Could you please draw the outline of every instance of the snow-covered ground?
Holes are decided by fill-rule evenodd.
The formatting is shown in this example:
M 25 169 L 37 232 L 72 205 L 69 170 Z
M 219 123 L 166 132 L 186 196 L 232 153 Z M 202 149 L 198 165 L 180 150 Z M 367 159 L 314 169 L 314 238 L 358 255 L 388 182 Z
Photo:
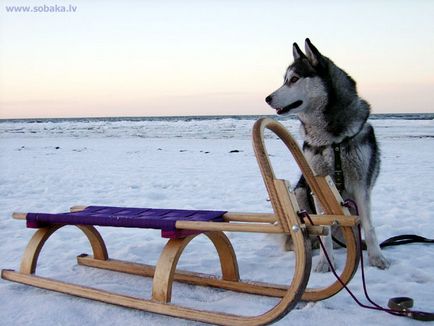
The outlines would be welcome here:
M 0 268 L 17 269 L 25 246 L 34 231 L 25 227 L 22 221 L 11 220 L 12 211 L 54 212 L 67 211 L 72 205 L 107 205 L 160 208 L 215 209 L 232 211 L 271 212 L 270 206 L 251 146 L 250 133 L 254 120 L 219 119 L 215 120 L 167 121 L 75 121 L 34 123 L 20 122 L 0 122 Z M 373 213 L 379 241 L 395 235 L 413 233 L 434 239 L 434 120 L 374 120 L 382 152 L 382 172 L 373 193 Z M 87 300 L 0 280 L 0 325 L 187 325 L 200 324 Z M 393 296 L 412 296 L 415 300 L 415 309 L 432 311 L 434 306 L 434 246 L 414 244 L 385 249 L 385 255 L 393 264 L 385 271 L 366 266 L 369 293 L 374 300 L 383 305 Z M 151 280 L 139 277 L 75 265 L 75 256 L 90 251 L 87 241 L 77 228 L 66 227 L 52 236 L 42 251 L 37 270 L 38 274 L 146 298 L 150 296 Z M 316 303 L 302 303 L 276 325 L 415 325 L 419 322 L 359 308 L 343 290 L 332 298 Z M 228 233 L 237 253 L 242 278 L 276 282 L 288 282 L 293 265 L 292 253 L 283 252 L 277 238 L 272 235 Z M 192 307 L 252 315 L 264 312 L 274 305 L 277 299 L 260 297 L 176 283 L 173 290 L 173 302 Z M 131 229 L 99 228 L 107 244 L 109 255 L 113 258 L 155 264 L 164 243 L 158 231 Z M 187 247 L 178 267 L 201 272 L 219 273 L 218 260 L 206 238 L 198 237 Z M 282 145 L 272 137 L 268 140 L 269 151 L 279 176 L 295 182 L 299 173 Z M 318 286 L 332 281 L 332 275 L 312 273 L 309 286 Z M 349 286 L 362 299 L 361 275 L 358 271 Z M 298 136 L 298 123 L 292 119 L 283 123 Z M 344 256 L 343 250 L 337 250 L 338 267 L 342 267 Z

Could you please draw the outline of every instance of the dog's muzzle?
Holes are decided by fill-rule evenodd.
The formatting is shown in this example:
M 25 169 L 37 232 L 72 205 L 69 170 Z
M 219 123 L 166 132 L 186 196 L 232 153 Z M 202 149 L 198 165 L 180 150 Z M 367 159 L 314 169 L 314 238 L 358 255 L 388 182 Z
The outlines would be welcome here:
M 291 110 L 296 108 L 302 105 L 303 101 L 299 100 L 298 100 L 287 106 L 283 108 L 277 108 L 276 110 L 278 115 L 286 114 L 287 113 Z
M 302 105 L 303 101 L 299 100 L 296 101 L 282 108 L 275 108 L 277 112 L 278 115 L 281 115 L 287 113 L 291 110 L 296 108 Z M 270 95 L 265 98 L 266 103 L 272 106 L 271 103 L 273 99 L 272 95 Z

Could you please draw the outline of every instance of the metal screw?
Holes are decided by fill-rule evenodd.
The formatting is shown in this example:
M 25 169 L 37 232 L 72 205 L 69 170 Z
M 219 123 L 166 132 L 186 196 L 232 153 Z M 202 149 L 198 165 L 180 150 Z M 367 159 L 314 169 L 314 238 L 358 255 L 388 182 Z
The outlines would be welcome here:
M 292 228 L 293 231 L 296 232 L 300 231 L 300 227 L 297 225 L 293 225 Z

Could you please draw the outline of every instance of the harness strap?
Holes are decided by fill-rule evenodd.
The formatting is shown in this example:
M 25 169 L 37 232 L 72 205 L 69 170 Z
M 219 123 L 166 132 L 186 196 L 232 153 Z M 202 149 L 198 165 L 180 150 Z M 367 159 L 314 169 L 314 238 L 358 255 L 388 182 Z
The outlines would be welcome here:
M 334 173 L 335 185 L 339 192 L 341 193 L 344 191 L 345 187 L 345 183 L 344 176 L 342 168 L 341 151 L 341 143 L 334 143 L 333 142 L 332 147 L 334 154 L 334 160 L 335 164 Z

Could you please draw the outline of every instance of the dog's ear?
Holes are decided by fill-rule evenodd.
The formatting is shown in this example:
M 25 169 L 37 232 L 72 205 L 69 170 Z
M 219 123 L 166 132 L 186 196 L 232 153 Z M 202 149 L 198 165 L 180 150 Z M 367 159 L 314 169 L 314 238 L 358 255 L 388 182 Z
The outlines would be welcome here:
M 305 49 L 307 57 L 309 61 L 314 67 L 319 65 L 320 64 L 322 60 L 322 56 L 320 52 L 318 50 L 311 42 L 308 37 L 307 39 L 306 37 L 305 44 Z
M 299 58 L 304 58 L 306 57 L 304 53 L 301 50 L 297 44 L 298 43 L 293 43 L 293 54 L 294 60 L 301 59 Z

